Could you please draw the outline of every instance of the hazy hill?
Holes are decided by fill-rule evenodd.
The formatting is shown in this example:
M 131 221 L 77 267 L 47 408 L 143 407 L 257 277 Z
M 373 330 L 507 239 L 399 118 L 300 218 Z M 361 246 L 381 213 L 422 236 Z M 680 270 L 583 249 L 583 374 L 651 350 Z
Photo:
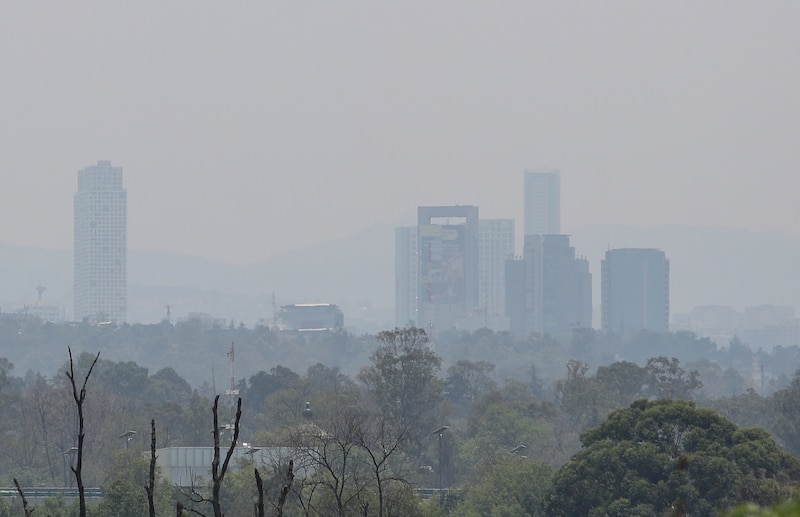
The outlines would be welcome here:
M 392 225 L 378 225 L 344 238 L 273 256 L 260 262 L 241 267 L 188 256 L 132 250 L 129 257 L 129 320 L 148 323 L 161 321 L 166 315 L 166 305 L 170 305 L 173 319 L 191 312 L 206 312 L 218 317 L 240 321 L 250 326 L 259 319 L 272 317 L 272 296 L 274 292 L 277 305 L 307 301 L 324 301 L 339 304 L 345 312 L 346 324 L 361 332 L 370 332 L 393 326 L 394 258 L 394 230 Z M 606 250 L 613 247 L 658 247 L 665 251 L 671 263 L 671 295 L 673 312 L 685 312 L 698 305 L 717 304 L 738 307 L 761 304 L 800 306 L 800 237 L 723 228 L 669 226 L 654 228 L 640 228 L 629 226 L 591 226 L 571 230 L 572 242 L 578 253 L 589 258 L 594 279 L 596 306 L 599 300 L 600 262 Z M 36 286 L 40 282 L 47 287 L 43 301 L 65 307 L 68 316 L 72 311 L 72 251 L 35 250 L 0 243 L 0 310 L 7 312 L 36 299 Z

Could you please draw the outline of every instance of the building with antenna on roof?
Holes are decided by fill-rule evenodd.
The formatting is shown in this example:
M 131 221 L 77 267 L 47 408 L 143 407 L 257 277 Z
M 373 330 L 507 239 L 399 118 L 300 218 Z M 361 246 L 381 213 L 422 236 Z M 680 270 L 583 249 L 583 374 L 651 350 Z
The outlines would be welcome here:
M 61 307 L 47 304 L 43 301 L 42 296 L 46 289 L 42 284 L 38 284 L 36 289 L 37 291 L 37 300 L 34 302 L 27 303 L 21 308 L 14 310 L 18 313 L 38 318 L 43 322 L 57 323 L 64 321 L 64 315 Z

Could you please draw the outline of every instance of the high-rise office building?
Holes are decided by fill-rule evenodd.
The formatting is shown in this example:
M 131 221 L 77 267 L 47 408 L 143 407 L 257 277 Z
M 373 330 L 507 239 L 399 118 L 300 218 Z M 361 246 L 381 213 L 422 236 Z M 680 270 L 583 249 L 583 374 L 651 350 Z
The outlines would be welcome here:
M 514 257 L 514 220 L 508 219 L 480 219 L 479 224 L 479 244 L 478 265 L 479 269 L 478 304 L 481 320 L 477 322 L 479 326 L 499 330 L 508 330 L 508 322 L 505 307 L 505 265 L 507 260 Z
M 507 313 L 510 320 L 510 331 L 517 335 L 526 336 L 532 333 L 545 333 L 553 335 L 570 334 L 574 329 L 591 327 L 592 299 L 591 277 L 588 261 L 582 257 L 577 257 L 567 235 L 547 235 L 531 234 L 525 236 L 522 259 L 506 261 Z
M 458 317 L 459 328 L 472 329 L 486 327 L 496 330 L 508 330 L 508 319 L 505 308 L 506 295 L 505 262 L 514 256 L 514 221 L 509 219 L 480 220 L 478 222 L 477 267 L 478 271 L 477 292 L 477 301 L 473 309 L 466 312 Z M 420 264 L 418 227 L 395 227 L 395 323 L 400 327 L 421 322 L 419 311 L 420 302 L 419 297 L 420 290 L 419 271 Z M 439 223 L 461 225 L 467 223 L 465 218 L 446 217 L 438 220 Z
M 479 237 L 478 206 L 425 206 L 418 208 L 418 248 L 419 252 L 418 287 L 418 325 L 432 334 L 436 331 L 454 328 L 461 321 L 475 317 L 478 301 L 478 245 Z
M 551 234 L 560 234 L 560 172 L 556 170 L 524 170 L 524 235 L 536 234 L 540 235 Z
M 405 327 L 410 324 L 417 325 L 418 319 L 418 295 L 419 281 L 418 271 L 419 263 L 417 226 L 410 227 L 399 227 L 395 229 L 395 324 L 399 327 Z
M 571 246 L 569 236 L 565 235 L 543 235 L 542 272 L 543 295 L 542 306 L 542 332 L 554 335 L 567 334 L 578 328 L 590 328 L 592 324 L 592 301 L 591 275 L 587 258 L 576 257 L 575 248 Z
M 538 234 L 525 235 L 523 249 L 523 276 L 522 280 L 523 288 L 523 297 L 521 301 L 523 308 L 523 322 L 522 327 L 524 331 L 523 336 L 527 336 L 532 333 L 542 333 L 542 325 L 543 285 L 543 251 L 544 240 L 543 236 Z
M 127 307 L 127 194 L 123 186 L 122 167 L 112 167 L 111 161 L 100 161 L 95 165 L 78 172 L 78 187 L 74 197 L 74 320 L 86 320 L 96 322 L 108 321 L 116 323 L 125 323 Z
M 644 330 L 662 332 L 669 330 L 669 263 L 664 252 L 657 249 L 622 248 L 607 251 L 601 267 L 601 295 L 602 329 L 621 334 Z

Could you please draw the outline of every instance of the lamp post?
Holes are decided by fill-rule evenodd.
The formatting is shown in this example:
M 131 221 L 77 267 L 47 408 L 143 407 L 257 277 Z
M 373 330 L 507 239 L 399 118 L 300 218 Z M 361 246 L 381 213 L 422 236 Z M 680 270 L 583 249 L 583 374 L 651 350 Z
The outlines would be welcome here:
M 130 441 L 137 432 L 137 431 L 133 430 L 129 430 L 124 433 L 117 438 L 124 439 L 125 441 L 125 449 L 128 450 Z
M 445 425 L 430 433 L 438 435 L 438 452 L 439 458 L 438 462 L 439 480 L 439 488 L 440 492 L 443 488 L 443 482 L 442 471 L 443 459 L 442 438 L 445 431 L 450 427 Z
M 70 467 L 73 467 L 73 462 L 74 454 L 78 451 L 78 447 L 74 446 L 62 452 L 64 468 L 64 486 L 67 487 L 68 480 L 67 475 L 67 471 L 66 467 L 67 455 L 70 459 Z M 72 476 L 69 477 L 69 488 L 73 487 L 72 486 Z
M 251 463 L 252 461 L 255 465 L 255 453 L 259 451 L 261 449 L 259 448 L 248 446 L 247 444 L 243 444 L 249 448 L 243 453 L 249 456 Z

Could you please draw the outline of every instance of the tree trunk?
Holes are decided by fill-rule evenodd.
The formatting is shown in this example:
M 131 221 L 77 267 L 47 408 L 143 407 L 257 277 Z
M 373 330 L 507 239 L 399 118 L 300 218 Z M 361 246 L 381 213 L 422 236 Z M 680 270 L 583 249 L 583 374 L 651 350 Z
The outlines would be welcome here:
M 79 517 L 86 517 L 85 489 L 83 484 L 82 475 L 82 461 L 84 437 L 85 437 L 84 428 L 83 404 L 86 396 L 86 384 L 99 357 L 99 351 L 96 355 L 84 379 L 80 393 L 77 390 L 74 374 L 74 367 L 72 353 L 69 347 L 70 367 L 68 372 L 66 372 L 71 384 L 73 393 L 73 398 L 76 403 L 79 423 L 77 458 L 76 466 L 71 468 L 75 475 L 78 488 L 79 498 Z
M 156 431 L 154 419 L 151 419 L 151 455 L 149 469 L 149 478 L 148 485 L 144 486 L 147 493 L 149 514 L 150 517 L 156 517 L 154 502 L 155 471 L 156 463 Z

